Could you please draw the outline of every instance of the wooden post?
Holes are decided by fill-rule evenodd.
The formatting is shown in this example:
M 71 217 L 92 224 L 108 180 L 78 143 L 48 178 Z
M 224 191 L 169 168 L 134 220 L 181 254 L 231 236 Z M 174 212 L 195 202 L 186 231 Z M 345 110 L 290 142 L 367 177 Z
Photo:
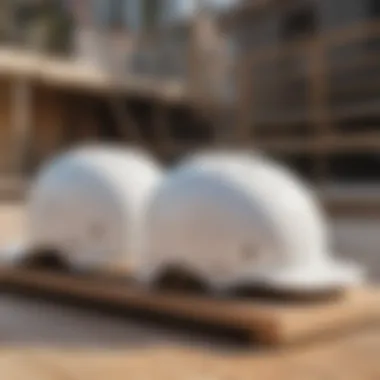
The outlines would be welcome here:
M 115 52 L 113 45 L 109 39 L 112 35 L 109 29 L 101 24 L 96 18 L 94 14 L 91 14 L 89 22 L 98 35 L 99 39 L 102 43 L 100 46 L 103 54 L 107 56 L 107 67 L 109 75 L 109 82 L 111 89 L 108 93 L 105 94 L 105 99 L 114 118 L 115 124 L 119 131 L 125 140 L 129 140 L 139 144 L 143 144 L 143 141 L 137 121 L 128 107 L 124 89 L 122 84 L 126 77 L 123 65 L 120 65 L 120 57 Z
M 310 71 L 310 110 L 311 120 L 314 127 L 315 137 L 314 141 L 316 145 L 315 154 L 315 175 L 318 183 L 322 183 L 328 176 L 328 168 L 325 144 L 332 131 L 331 119 L 328 107 L 328 94 L 327 75 L 325 51 L 325 46 L 319 38 L 315 38 L 317 39 L 311 44 L 309 57 Z
M 25 173 L 25 165 L 27 157 L 27 151 L 29 148 L 29 140 L 31 137 L 32 109 L 32 90 L 30 82 L 25 78 L 20 77 L 15 79 L 11 86 L 11 108 L 12 146 L 12 171 L 16 176 L 23 177 Z
M 168 114 L 167 106 L 159 99 L 154 102 L 153 107 L 153 125 L 155 136 L 156 141 L 155 143 L 159 154 L 166 153 L 169 147 L 169 150 L 171 146 L 170 129 L 169 131 Z
M 254 65 L 249 57 L 243 56 L 238 67 L 238 89 L 237 93 L 238 105 L 237 122 L 236 135 L 235 137 L 238 144 L 249 144 L 252 137 L 252 119 L 253 95 L 253 79 L 254 71 L 253 69 Z
M 197 100 L 198 96 L 199 73 L 199 66 L 200 66 L 198 61 L 199 57 L 198 44 L 198 32 L 199 18 L 200 16 L 197 11 L 196 17 L 192 18 L 190 29 L 190 34 L 187 49 L 187 58 L 188 62 L 187 65 L 186 86 L 187 92 L 191 98 Z

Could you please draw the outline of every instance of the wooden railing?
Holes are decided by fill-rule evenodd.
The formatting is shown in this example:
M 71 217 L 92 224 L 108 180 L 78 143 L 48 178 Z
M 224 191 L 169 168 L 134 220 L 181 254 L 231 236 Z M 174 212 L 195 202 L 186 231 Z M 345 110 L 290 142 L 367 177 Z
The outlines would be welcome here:
M 240 129 L 247 138 L 256 132 L 257 128 L 269 126 L 283 126 L 305 124 L 305 128 L 315 128 L 312 137 L 334 131 L 334 124 L 342 120 L 371 115 L 378 116 L 380 121 L 380 96 L 376 96 L 376 91 L 380 90 L 380 55 L 370 44 L 380 46 L 380 21 L 360 24 L 321 35 L 314 38 L 247 53 L 240 62 L 239 108 L 240 112 Z M 355 95 L 357 99 L 350 103 L 344 99 L 350 94 Z
M 312 38 L 247 52 L 239 63 L 238 104 L 238 116 L 236 132 L 238 139 L 280 154 L 310 156 L 313 161 L 314 178 L 324 179 L 328 177 L 329 168 L 328 161 L 331 154 L 361 153 L 378 152 L 380 148 L 380 53 L 376 50 L 380 45 L 380 20 L 375 20 L 320 34 Z

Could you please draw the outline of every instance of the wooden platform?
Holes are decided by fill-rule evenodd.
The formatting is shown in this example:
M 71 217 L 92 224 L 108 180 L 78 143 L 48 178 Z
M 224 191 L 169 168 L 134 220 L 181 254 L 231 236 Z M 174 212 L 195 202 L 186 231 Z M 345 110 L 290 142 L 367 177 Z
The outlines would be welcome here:
M 277 345 L 296 343 L 318 338 L 327 338 L 331 335 L 358 329 L 360 327 L 380 323 L 380 289 L 374 288 L 359 289 L 348 293 L 345 297 L 339 300 L 305 304 L 247 299 L 219 299 L 202 296 L 163 292 L 148 292 L 130 284 L 89 277 L 82 278 L 70 275 L 57 274 L 34 270 L 1 268 L 0 273 L 0 285 L 34 293 L 64 297 L 74 300 L 95 302 L 98 307 L 110 306 L 128 310 L 137 310 L 145 313 L 189 322 L 222 327 L 245 332 L 253 340 L 264 344 Z

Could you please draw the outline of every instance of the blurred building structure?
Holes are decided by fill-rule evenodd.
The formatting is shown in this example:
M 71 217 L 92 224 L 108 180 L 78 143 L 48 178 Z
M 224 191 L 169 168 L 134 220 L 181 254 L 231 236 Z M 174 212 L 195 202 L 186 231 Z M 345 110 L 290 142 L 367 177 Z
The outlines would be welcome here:
M 240 137 L 249 141 L 288 162 L 331 195 L 342 197 L 349 196 L 371 197 L 377 192 L 380 178 L 380 109 L 379 105 L 380 75 L 380 2 L 376 0 L 313 0 L 305 1 L 293 0 L 283 1 L 270 0 L 262 2 L 248 1 L 241 2 L 239 7 L 224 17 L 222 22 L 235 44 L 236 54 L 239 58 L 239 75 L 241 79 L 237 88 Z
M 146 144 L 166 158 L 178 155 L 182 149 L 190 148 L 197 144 L 209 144 L 212 139 L 210 115 L 205 108 L 201 112 L 195 111 L 197 100 L 200 95 L 196 84 L 204 82 L 195 70 L 201 45 L 214 49 L 214 42 L 219 38 L 213 28 L 215 24 L 213 12 L 199 12 L 195 6 L 189 8 L 190 1 L 179 2 L 177 9 L 174 1 L 134 0 L 16 0 L 1 2 L 0 17 L 1 44 L 0 57 L 1 105 L 3 109 L 0 113 L 2 153 L 0 160 L 1 173 L 12 175 L 16 173 L 23 175 L 34 171 L 47 157 L 70 144 L 86 139 L 131 140 Z M 210 65 L 209 74 L 214 73 L 217 65 Z M 168 141 L 168 135 L 178 139 L 172 142 Z
M 379 181 L 380 163 L 379 101 L 380 77 L 378 46 L 380 42 L 380 3 L 375 0 L 146 0 L 3 0 L 0 4 L 0 108 L 0 142 L 1 146 L 0 171 L 7 174 L 33 172 L 46 158 L 73 143 L 91 139 L 131 141 L 144 144 L 165 159 L 170 160 L 194 148 L 215 143 L 224 143 L 258 147 L 287 162 L 325 191 L 341 195 L 340 184 L 346 189 L 359 188 L 362 195 Z

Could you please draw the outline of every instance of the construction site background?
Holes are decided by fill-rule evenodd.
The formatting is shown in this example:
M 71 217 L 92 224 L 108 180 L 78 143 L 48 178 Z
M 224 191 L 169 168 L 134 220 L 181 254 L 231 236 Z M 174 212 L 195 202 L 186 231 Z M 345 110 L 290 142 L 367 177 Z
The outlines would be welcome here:
M 0 5 L 0 125 L 0 173 L 5 182 L 28 179 L 45 160 L 69 146 L 86 141 L 116 141 L 143 145 L 170 164 L 188 152 L 201 147 L 218 145 L 241 146 L 260 149 L 288 164 L 314 185 L 328 201 L 360 204 L 360 209 L 377 207 L 380 136 L 378 129 L 379 109 L 378 104 L 379 68 L 378 40 L 380 35 L 378 2 L 357 0 L 270 1 L 184 0 L 139 1 L 63 0 L 4 1 Z
M 334 250 L 338 257 L 356 261 L 368 268 L 368 281 L 377 284 L 380 278 L 379 244 L 380 112 L 380 43 L 380 0 L 26 0 L 0 0 L 0 243 L 2 247 L 17 247 L 26 232 L 28 214 L 23 197 L 41 164 L 70 147 L 87 142 L 112 142 L 142 145 L 170 166 L 187 153 L 205 147 L 239 147 L 262 151 L 288 165 L 311 183 L 330 212 L 329 224 Z M 9 293 L 4 288 L 0 298 L 1 354 L 2 371 L 10 378 L 27 379 L 124 379 L 128 376 L 150 378 L 180 378 L 245 379 L 257 374 L 264 379 L 379 379 L 379 334 L 375 325 L 340 338 L 271 350 L 234 343 L 217 334 L 214 340 L 201 330 L 176 329 L 174 324 L 149 324 L 140 317 L 108 313 L 101 307 L 89 308 L 53 300 Z M 321 306 L 306 307 L 309 321 L 301 311 L 295 321 L 285 314 L 277 315 L 281 326 L 291 323 L 299 331 L 321 318 L 323 327 L 332 325 Z M 364 314 L 367 301 L 350 307 L 348 314 L 335 312 L 335 322 Z M 118 286 L 116 278 L 107 283 L 100 277 L 93 282 L 107 294 L 108 284 Z M 189 305 L 190 318 L 197 314 L 197 307 Z M 45 276 L 59 279 L 58 273 L 45 272 Z M 371 304 L 378 320 L 378 301 Z M 30 289 L 39 282 L 31 276 Z M 28 281 L 28 275 L 21 274 L 19 279 Z M 373 297 L 378 295 L 373 285 Z

